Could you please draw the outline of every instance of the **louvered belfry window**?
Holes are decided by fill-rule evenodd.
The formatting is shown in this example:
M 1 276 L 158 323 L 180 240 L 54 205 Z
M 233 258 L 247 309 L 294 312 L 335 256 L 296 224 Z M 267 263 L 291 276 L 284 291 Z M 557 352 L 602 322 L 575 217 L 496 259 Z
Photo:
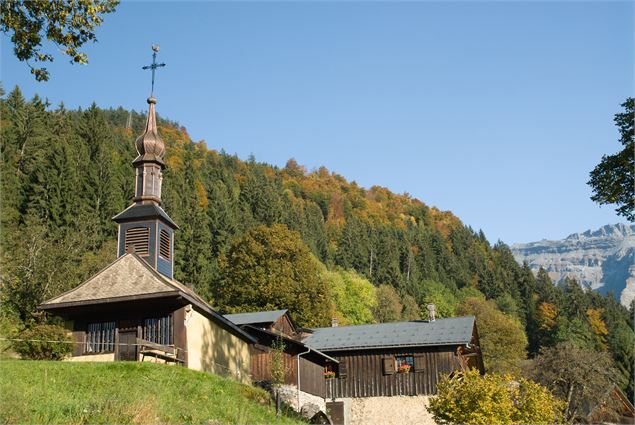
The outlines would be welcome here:
M 160 235 L 160 256 L 168 260 L 170 259 L 170 235 L 166 230 L 162 229 L 161 228 Z
M 127 229 L 125 235 L 125 243 L 127 252 L 134 252 L 138 255 L 143 256 L 147 256 L 149 252 L 149 228 L 145 227 L 133 227 Z

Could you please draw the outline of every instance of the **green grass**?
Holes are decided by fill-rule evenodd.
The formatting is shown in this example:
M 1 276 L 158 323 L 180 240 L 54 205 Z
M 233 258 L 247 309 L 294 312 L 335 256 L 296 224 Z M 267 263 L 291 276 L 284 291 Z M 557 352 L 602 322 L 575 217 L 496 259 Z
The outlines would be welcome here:
M 224 378 L 179 367 L 156 364 L 127 362 L 89 363 L 13 360 L 2 360 L 0 364 L 0 423 L 61 424 L 177 424 L 185 423 L 204 424 L 262 424 L 277 423 L 284 424 L 301 423 L 296 419 L 284 416 L 277 418 L 269 402 L 269 395 L 264 391 Z

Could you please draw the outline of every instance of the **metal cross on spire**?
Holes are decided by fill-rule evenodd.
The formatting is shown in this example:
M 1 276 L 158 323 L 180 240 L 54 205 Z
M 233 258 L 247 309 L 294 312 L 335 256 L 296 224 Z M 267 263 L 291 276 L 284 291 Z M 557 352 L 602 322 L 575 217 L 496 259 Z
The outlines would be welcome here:
M 151 69 L 152 71 L 152 82 L 151 97 L 153 97 L 154 84 L 155 74 L 155 70 L 160 67 L 163 67 L 167 64 L 163 63 L 156 63 L 156 58 L 157 54 L 159 51 L 159 46 L 158 44 L 154 44 L 152 45 L 153 55 L 153 61 L 151 65 L 145 66 L 142 67 L 143 70 Z

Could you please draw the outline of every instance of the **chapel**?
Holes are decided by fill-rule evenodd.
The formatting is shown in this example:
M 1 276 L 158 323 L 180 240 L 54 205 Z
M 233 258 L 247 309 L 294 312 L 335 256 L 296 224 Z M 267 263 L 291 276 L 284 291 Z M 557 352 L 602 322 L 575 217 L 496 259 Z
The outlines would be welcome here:
M 41 304 L 39 308 L 65 319 L 66 325 L 73 334 L 74 349 L 70 361 L 150 361 L 179 364 L 194 369 L 233 377 L 245 382 L 250 381 L 250 360 L 249 345 L 255 343 L 255 338 L 221 315 L 186 285 L 174 279 L 174 233 L 179 227 L 162 208 L 161 189 L 164 168 L 165 145 L 158 131 L 155 108 L 157 100 L 152 96 L 147 99 L 148 111 L 145 131 L 134 141 L 138 155 L 132 162 L 135 169 L 134 194 L 131 205 L 113 218 L 118 227 L 117 259 L 109 265 L 78 286 Z

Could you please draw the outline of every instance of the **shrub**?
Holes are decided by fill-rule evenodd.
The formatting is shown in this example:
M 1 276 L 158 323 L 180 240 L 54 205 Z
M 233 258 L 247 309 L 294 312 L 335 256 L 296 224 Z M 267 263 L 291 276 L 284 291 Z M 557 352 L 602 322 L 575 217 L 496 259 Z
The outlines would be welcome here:
M 530 380 L 522 379 L 515 380 L 509 375 L 502 375 L 490 374 L 482 377 L 477 370 L 470 370 L 450 378 L 445 376 L 438 384 L 438 396 L 431 400 L 429 409 L 437 423 L 446 424 L 522 424 L 526 423 L 535 424 L 543 424 L 562 423 L 562 412 L 565 405 L 554 396 L 544 387 Z
M 14 350 L 23 358 L 35 360 L 61 360 L 72 352 L 72 342 L 68 335 L 68 331 L 62 326 L 49 324 L 37 324 L 20 333 L 18 338 L 22 340 L 14 343 Z

